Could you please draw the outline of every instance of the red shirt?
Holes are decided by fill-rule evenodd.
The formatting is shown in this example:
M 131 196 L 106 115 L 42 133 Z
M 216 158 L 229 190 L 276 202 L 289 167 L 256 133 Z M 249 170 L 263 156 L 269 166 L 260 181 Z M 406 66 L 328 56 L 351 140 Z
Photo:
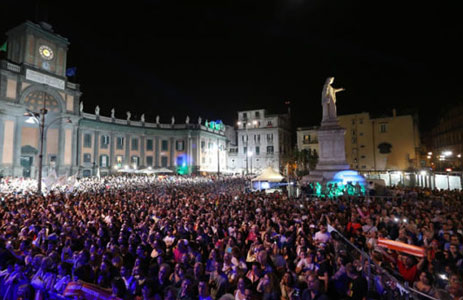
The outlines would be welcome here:
M 407 267 L 399 260 L 397 260 L 397 264 L 400 275 L 401 274 L 405 281 L 407 281 L 411 284 L 416 280 L 417 274 L 417 266 L 416 264 L 409 268 L 405 268 Z
M 357 232 L 362 228 L 361 224 L 352 222 L 349 222 L 347 226 L 347 231 L 352 233 Z

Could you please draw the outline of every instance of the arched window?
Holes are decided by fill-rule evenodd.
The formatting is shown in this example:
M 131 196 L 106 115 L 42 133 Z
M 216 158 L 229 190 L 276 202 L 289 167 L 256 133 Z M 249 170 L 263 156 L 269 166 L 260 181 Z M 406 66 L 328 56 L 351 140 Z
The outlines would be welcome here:
M 45 102 L 45 108 L 50 112 L 58 112 L 60 111 L 60 107 L 58 102 L 54 97 L 47 93 L 42 91 L 33 91 L 26 96 L 24 102 L 26 106 L 29 110 L 37 112 L 41 109 L 42 109 L 44 105 L 44 100 Z

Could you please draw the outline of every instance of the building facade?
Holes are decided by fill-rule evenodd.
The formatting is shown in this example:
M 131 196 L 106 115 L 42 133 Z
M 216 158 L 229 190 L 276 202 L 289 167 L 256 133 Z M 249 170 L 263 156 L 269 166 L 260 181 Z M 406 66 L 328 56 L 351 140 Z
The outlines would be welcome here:
M 364 113 L 345 115 L 339 116 L 339 124 L 346 129 L 345 141 L 346 153 L 346 159 L 352 169 L 362 171 L 366 170 L 370 171 L 375 170 L 405 170 L 418 168 L 419 162 L 419 154 L 420 140 L 417 119 L 411 115 L 397 115 L 394 109 L 391 116 L 376 118 L 371 118 L 369 113 Z
M 369 113 L 363 113 L 338 116 L 340 126 L 346 129 L 345 140 L 345 147 L 346 159 L 351 169 L 362 171 L 404 170 L 418 168 L 420 164 L 419 158 L 420 146 L 420 140 L 417 121 L 412 115 L 397 115 L 394 109 L 390 117 L 371 118 Z M 305 149 L 318 150 L 317 128 L 298 128 L 297 135 L 297 146 L 299 150 Z
M 276 170 L 280 170 L 284 164 L 291 150 L 291 127 L 289 114 L 270 115 L 262 108 L 257 110 L 239 111 L 236 133 L 236 146 L 232 145 L 229 147 L 228 158 L 228 166 L 230 172 L 243 174 L 258 173 L 267 167 L 271 167 Z
M 430 136 L 426 153 L 428 160 L 434 169 L 442 171 L 448 168 L 462 170 L 463 140 L 463 104 L 459 104 L 445 110 L 440 119 L 437 125 L 432 128 Z
M 7 32 L 8 40 L 8 50 L 6 60 L 0 61 L 0 172 L 5 176 L 37 177 L 40 153 L 43 153 L 43 175 L 46 176 L 52 169 L 59 175 L 73 175 L 88 176 L 97 174 L 106 175 L 122 169 L 139 169 L 149 167 L 165 167 L 185 173 L 204 172 L 216 172 L 227 168 L 227 141 L 224 124 L 202 124 L 201 120 L 190 123 L 188 119 L 182 124 L 161 124 L 157 119 L 155 123 L 145 122 L 144 117 L 139 121 L 131 121 L 129 112 L 126 120 L 114 119 L 114 112 L 111 117 L 99 116 L 99 108 L 95 109 L 95 114 L 84 113 L 80 100 L 81 94 L 79 85 L 69 81 L 66 75 L 66 60 L 69 43 L 67 39 L 55 33 L 50 25 L 27 22 Z
M 312 154 L 314 150 L 317 153 L 319 153 L 318 140 L 318 127 L 299 127 L 296 132 L 297 138 L 297 148 L 299 151 L 304 150 L 309 150 Z

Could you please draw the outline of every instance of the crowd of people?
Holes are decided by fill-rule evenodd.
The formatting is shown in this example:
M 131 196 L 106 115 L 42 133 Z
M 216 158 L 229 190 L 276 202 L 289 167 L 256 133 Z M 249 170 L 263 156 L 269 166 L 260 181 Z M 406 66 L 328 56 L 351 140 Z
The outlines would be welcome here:
M 262 299 L 269 300 L 380 299 L 393 289 L 365 271 L 373 266 L 387 272 L 404 285 L 421 293 L 419 297 L 431 296 L 437 299 L 463 299 L 462 275 L 463 271 L 463 194 L 458 191 L 434 191 L 426 189 L 392 188 L 385 197 L 356 197 L 347 195 L 324 199 L 304 195 L 298 198 L 289 198 L 282 193 L 247 192 L 248 182 L 243 178 L 189 177 L 158 177 L 133 175 L 82 179 L 73 189 L 61 188 L 44 195 L 35 194 L 29 189 L 24 189 L 13 179 L 2 179 L 0 211 L 0 299 L 70 299 L 65 292 L 69 282 L 86 282 L 109 292 L 111 299 L 182 299 Z M 426 257 L 416 257 L 379 247 L 376 242 L 379 237 L 400 241 L 425 248 Z M 351 246 L 356 247 L 370 256 L 369 266 L 360 259 Z M 345 237 L 345 242 L 336 232 Z

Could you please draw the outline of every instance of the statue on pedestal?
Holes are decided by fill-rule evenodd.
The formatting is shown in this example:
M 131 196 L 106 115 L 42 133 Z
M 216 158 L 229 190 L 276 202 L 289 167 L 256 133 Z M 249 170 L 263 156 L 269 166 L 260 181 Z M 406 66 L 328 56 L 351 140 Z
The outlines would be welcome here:
M 331 85 L 334 81 L 334 77 L 328 77 L 323 88 L 322 95 L 322 102 L 323 114 L 322 121 L 335 120 L 337 119 L 336 102 L 336 93 L 339 92 L 346 90 L 343 88 L 339 88 L 337 89 L 332 87 Z
M 99 116 L 100 112 L 100 109 L 98 105 L 95 107 L 95 115 Z
M 115 110 L 113 107 L 111 110 L 111 118 L 114 119 L 115 117 Z
M 171 121 L 171 125 L 174 125 L 175 123 L 175 118 L 176 117 L 172 116 Z
M 189 116 L 187 116 L 185 122 L 185 124 L 189 124 L 189 119 L 190 121 Z
M 80 113 L 83 113 L 83 109 L 84 105 L 83 107 L 83 101 L 80 101 L 79 109 Z
M 201 125 L 202 121 L 202 119 L 199 115 L 198 120 L 198 124 Z
M 156 117 L 156 124 L 159 124 L 160 120 L 160 116 L 158 114 Z
M 145 116 L 143 113 L 140 118 L 140 121 L 143 123 L 145 123 Z
M 127 121 L 130 121 L 131 117 L 131 115 L 130 111 L 128 111 L 126 112 L 127 116 Z

